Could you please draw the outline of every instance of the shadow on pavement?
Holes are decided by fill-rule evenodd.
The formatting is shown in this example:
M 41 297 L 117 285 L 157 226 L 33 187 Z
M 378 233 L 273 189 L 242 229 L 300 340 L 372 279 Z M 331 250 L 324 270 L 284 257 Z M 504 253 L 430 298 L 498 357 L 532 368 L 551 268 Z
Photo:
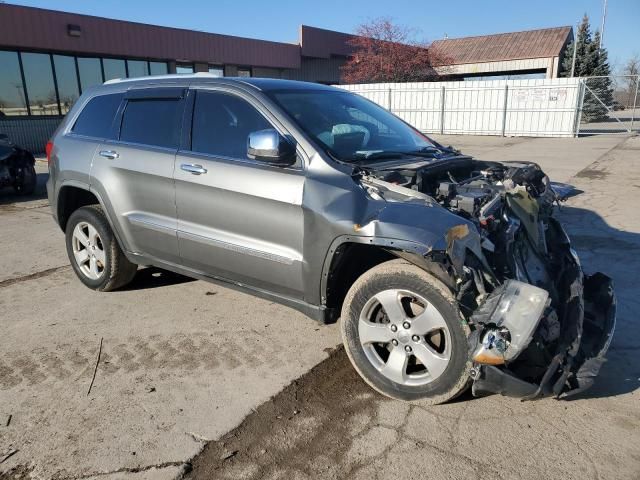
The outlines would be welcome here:
M 131 291 L 151 289 L 197 281 L 195 279 L 178 274 L 170 271 L 164 270 L 154 267 L 147 267 L 138 270 L 134 279 L 131 283 L 122 289 L 124 291 Z
M 17 195 L 14 189 L 10 187 L 0 189 L 0 205 L 17 204 L 37 200 L 47 199 L 46 184 L 49 174 L 47 173 L 37 173 L 37 184 L 34 193 L 30 195 Z
M 588 274 L 600 271 L 613 278 L 617 297 L 617 323 L 611 346 L 606 356 L 608 360 L 603 366 L 592 388 L 567 400 L 609 397 L 632 392 L 640 388 L 640 340 L 637 334 L 640 322 L 635 314 L 640 308 L 640 299 L 637 294 L 637 273 L 640 269 L 640 234 L 615 228 L 608 224 L 606 220 L 592 210 L 573 207 L 563 206 L 558 216 L 568 233 L 574 247 L 580 256 L 584 270 Z

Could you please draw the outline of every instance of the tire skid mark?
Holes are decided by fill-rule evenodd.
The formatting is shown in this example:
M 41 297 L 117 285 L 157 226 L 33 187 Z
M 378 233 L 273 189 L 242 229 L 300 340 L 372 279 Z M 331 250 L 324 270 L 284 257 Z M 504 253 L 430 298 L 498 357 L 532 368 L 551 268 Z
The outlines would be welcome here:
M 282 363 L 285 358 L 282 341 L 261 342 L 258 335 L 251 333 L 226 332 L 212 335 L 208 332 L 196 332 L 192 334 L 179 333 L 168 335 L 155 335 L 145 338 L 137 336 L 116 340 L 111 344 L 105 339 L 99 373 L 107 376 L 117 374 L 137 374 L 148 371 L 161 370 L 167 373 L 183 375 L 193 371 L 223 369 L 228 370 L 254 368 L 260 366 L 268 368 L 274 363 Z M 87 342 L 77 346 L 68 342 L 36 349 L 30 352 L 14 351 L 0 354 L 0 391 L 22 385 L 34 385 L 46 382 L 51 383 L 74 382 L 80 381 L 90 374 L 95 360 L 95 346 Z M 251 343 L 260 347 L 260 353 L 252 352 Z
M 5 288 L 16 284 L 49 276 L 58 272 L 66 270 L 71 269 L 71 265 L 64 265 L 62 266 L 54 267 L 35 273 L 13 278 L 7 279 L 0 282 L 0 288 Z

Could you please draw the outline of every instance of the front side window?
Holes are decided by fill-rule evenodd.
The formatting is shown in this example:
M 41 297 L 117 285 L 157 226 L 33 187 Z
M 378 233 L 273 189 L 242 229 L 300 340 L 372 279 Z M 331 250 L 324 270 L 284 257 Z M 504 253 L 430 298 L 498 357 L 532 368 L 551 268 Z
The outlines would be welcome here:
M 102 95 L 93 98 L 87 103 L 78 117 L 72 129 L 72 132 L 81 135 L 108 139 L 112 137 L 112 126 L 115 115 L 123 97 L 122 93 Z
M 58 104 L 55 88 L 51 62 L 51 57 L 47 54 L 31 53 L 22 53 L 22 61 L 25 80 L 31 115 L 59 115 Z
M 0 51 L 0 118 L 6 116 L 27 115 L 28 113 L 25 94 L 22 82 L 18 53 L 9 51 Z
M 193 116 L 192 139 L 192 151 L 211 155 L 241 159 L 247 159 L 247 137 L 252 132 L 272 128 L 271 124 L 250 104 L 244 100 L 234 95 L 218 92 L 198 91 L 196 96 Z
M 136 143 L 167 148 L 177 148 L 179 141 L 179 136 L 182 114 L 182 102 L 178 99 L 133 99 L 128 101 L 123 116 L 120 135 L 120 141 Z
M 358 95 L 345 92 L 315 90 L 272 91 L 268 93 L 309 136 L 333 157 L 346 162 L 362 162 L 387 155 L 393 156 L 413 154 L 435 148 L 429 139 L 380 106 Z

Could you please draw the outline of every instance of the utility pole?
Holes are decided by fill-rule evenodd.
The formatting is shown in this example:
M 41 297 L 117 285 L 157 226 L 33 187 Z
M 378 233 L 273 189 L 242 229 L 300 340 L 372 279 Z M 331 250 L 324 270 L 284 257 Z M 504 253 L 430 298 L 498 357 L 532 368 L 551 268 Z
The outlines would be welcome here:
M 600 43 L 598 49 L 602 49 L 603 42 L 604 38 L 605 25 L 607 10 L 607 0 L 604 0 L 603 10 L 602 21 L 600 32 L 601 33 L 600 38 Z
M 576 26 L 576 31 L 574 35 L 573 47 L 573 53 L 571 71 L 571 77 L 575 77 L 575 65 L 576 61 L 577 49 L 578 33 L 580 24 L 579 22 Z

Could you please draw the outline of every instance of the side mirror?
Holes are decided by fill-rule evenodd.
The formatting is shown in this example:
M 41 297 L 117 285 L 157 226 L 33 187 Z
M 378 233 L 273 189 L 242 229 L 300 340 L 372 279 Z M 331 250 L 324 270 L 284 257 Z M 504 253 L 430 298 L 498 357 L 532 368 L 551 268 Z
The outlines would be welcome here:
M 292 165 L 296 160 L 296 154 L 295 147 L 274 129 L 266 129 L 252 132 L 248 135 L 247 144 L 247 153 L 249 158 L 268 163 L 279 165 Z

